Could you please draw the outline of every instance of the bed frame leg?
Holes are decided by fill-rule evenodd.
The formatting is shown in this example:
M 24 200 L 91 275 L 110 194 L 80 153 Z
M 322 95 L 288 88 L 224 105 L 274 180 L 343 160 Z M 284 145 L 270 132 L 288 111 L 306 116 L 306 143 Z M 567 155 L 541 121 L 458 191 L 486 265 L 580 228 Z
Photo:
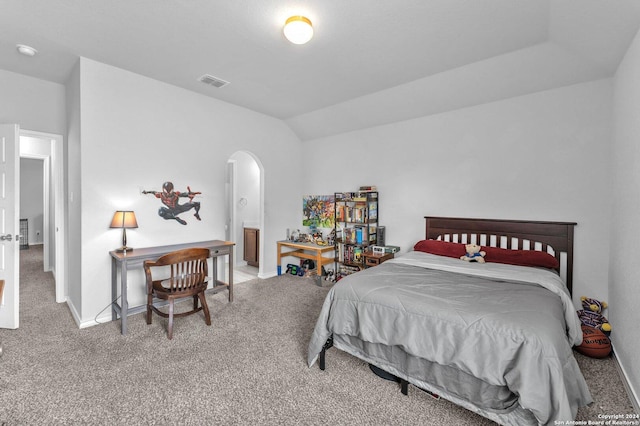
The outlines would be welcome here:
M 319 362 L 319 366 L 322 371 L 326 370 L 325 369 L 325 358 L 326 350 L 332 347 L 333 345 L 333 338 L 329 337 L 325 343 L 320 353 Z
M 404 380 L 405 379 L 400 379 L 401 387 L 401 391 L 403 395 L 408 395 L 408 381 Z

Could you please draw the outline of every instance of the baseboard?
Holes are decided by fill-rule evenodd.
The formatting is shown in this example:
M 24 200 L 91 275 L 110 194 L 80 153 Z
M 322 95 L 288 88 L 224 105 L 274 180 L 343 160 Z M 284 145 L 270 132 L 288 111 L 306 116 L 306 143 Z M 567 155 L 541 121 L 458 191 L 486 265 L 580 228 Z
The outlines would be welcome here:
M 83 328 L 81 325 L 81 321 L 80 316 L 75 308 L 75 307 L 68 297 L 66 302 L 69 309 L 72 315 L 72 317 L 76 323 L 79 328 Z
M 111 313 L 109 312 L 108 312 L 101 317 L 86 321 L 82 322 L 79 326 L 80 329 L 86 328 L 105 323 L 107 323 L 112 321 Z
M 620 362 L 616 355 L 615 347 L 612 342 L 612 352 L 615 362 L 617 368 L 620 376 L 622 380 L 623 384 L 636 413 L 640 413 L 640 398 L 638 397 L 638 393 L 634 390 L 629 381 L 628 376 L 624 367 Z
M 277 276 L 277 272 L 275 271 L 270 271 L 272 272 L 264 273 L 265 272 L 261 273 L 258 274 L 258 278 L 263 279 L 265 279 Z

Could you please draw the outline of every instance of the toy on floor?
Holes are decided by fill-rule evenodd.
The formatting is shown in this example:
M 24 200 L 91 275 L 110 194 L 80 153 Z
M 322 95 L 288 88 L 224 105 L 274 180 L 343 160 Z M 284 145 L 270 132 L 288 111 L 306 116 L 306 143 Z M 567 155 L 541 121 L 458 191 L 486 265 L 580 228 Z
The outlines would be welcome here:
M 321 273 L 325 280 L 331 282 L 335 282 L 335 278 L 334 271 L 331 269 L 327 270 L 323 265 L 321 268 Z
M 303 273 L 302 275 L 308 276 L 312 276 L 316 275 L 317 271 L 316 270 L 316 266 L 314 261 L 310 259 L 304 259 L 306 260 L 301 260 L 300 265 L 302 269 Z
M 329 270 L 326 272 L 325 279 L 327 281 L 332 282 L 336 282 L 336 279 L 334 270 Z
M 611 353 L 611 343 L 608 337 L 600 330 L 593 327 L 582 325 L 583 341 L 581 345 L 576 346 L 576 350 L 584 355 L 594 358 L 605 358 Z
M 287 264 L 286 274 L 289 274 L 297 276 L 303 276 L 305 272 L 303 268 L 297 265 L 291 264 Z
M 583 296 L 581 299 L 583 309 L 576 312 L 582 324 L 591 327 L 601 330 L 605 335 L 609 336 L 611 332 L 612 328 L 606 317 L 601 312 L 608 307 L 607 303 Z
M 480 250 L 481 246 L 474 244 L 466 244 L 465 247 L 466 251 L 465 255 L 460 257 L 461 260 L 472 262 L 485 263 L 484 257 L 486 254 L 486 252 Z

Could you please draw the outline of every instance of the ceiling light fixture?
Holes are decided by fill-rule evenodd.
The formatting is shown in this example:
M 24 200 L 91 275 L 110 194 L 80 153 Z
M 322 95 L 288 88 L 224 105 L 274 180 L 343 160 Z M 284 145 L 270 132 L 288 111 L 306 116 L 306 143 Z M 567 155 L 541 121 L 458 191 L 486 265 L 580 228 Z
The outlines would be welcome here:
M 291 42 L 295 44 L 306 44 L 313 36 L 313 29 L 311 21 L 307 18 L 303 16 L 292 16 L 286 20 L 283 30 L 285 37 Z
M 19 44 L 17 44 L 16 47 L 19 53 L 20 53 L 26 56 L 32 57 L 36 55 L 38 51 L 34 48 L 30 46 Z

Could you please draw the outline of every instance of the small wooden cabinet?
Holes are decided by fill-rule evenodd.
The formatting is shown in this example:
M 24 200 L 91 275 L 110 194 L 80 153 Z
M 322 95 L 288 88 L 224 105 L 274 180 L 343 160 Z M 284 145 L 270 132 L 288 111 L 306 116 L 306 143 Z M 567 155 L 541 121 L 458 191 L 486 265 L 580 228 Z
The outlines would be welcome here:
M 376 266 L 382 263 L 387 260 L 394 258 L 394 253 L 375 254 L 371 252 L 366 252 L 363 254 L 364 260 L 364 264 L 365 268 Z
M 259 229 L 253 228 L 244 228 L 244 259 L 249 266 L 259 267 Z

